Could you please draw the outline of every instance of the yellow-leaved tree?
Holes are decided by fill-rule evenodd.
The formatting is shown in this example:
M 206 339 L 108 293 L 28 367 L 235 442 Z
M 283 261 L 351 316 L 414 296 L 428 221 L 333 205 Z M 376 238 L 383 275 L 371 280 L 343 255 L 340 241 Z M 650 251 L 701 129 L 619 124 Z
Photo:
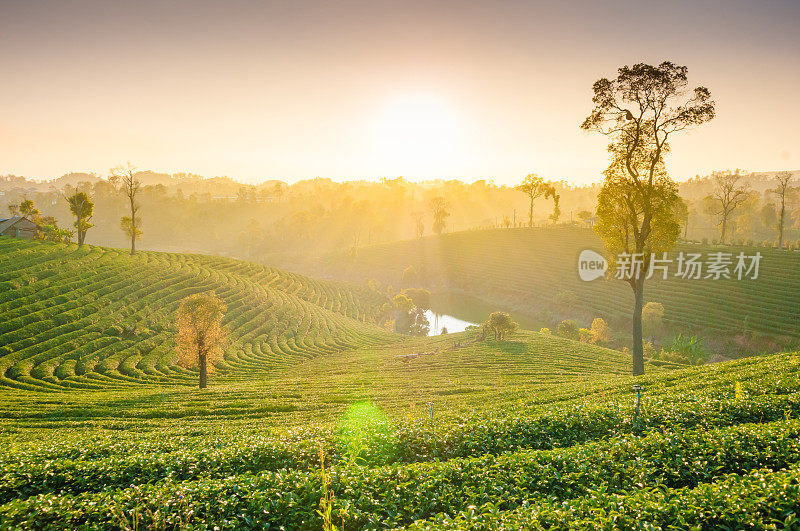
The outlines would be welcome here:
M 199 367 L 199 389 L 207 388 L 207 383 L 209 368 L 222 352 L 222 346 L 228 336 L 222 323 L 226 310 L 226 304 L 212 292 L 207 293 L 195 294 L 185 298 L 181 302 L 177 315 L 177 325 L 178 331 L 176 341 L 178 347 L 180 364 L 189 367 Z

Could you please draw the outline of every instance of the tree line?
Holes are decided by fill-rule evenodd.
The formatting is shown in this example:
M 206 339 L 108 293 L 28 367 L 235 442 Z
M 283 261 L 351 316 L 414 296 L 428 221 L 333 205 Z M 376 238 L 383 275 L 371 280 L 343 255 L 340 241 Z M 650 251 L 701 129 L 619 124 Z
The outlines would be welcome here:
M 60 196 L 68 206 L 70 212 L 75 219 L 72 225 L 74 230 L 59 226 L 58 221 L 54 216 L 42 214 L 32 199 L 25 199 L 17 205 L 11 204 L 8 208 L 13 215 L 24 216 L 42 227 L 41 238 L 50 241 L 70 243 L 75 237 L 79 247 L 84 245 L 87 233 L 94 225 L 91 221 L 94 215 L 95 204 L 89 193 L 81 188 L 79 184 L 74 187 L 67 186 Z M 120 218 L 120 228 L 130 241 L 130 255 L 135 254 L 135 242 L 142 237 L 141 218 L 138 214 L 140 207 L 137 198 L 142 185 L 135 173 L 135 168 L 128 162 L 125 166 L 119 166 L 111 170 L 108 182 L 121 194 L 126 198 L 130 208 L 130 214 Z
M 486 179 L 469 184 L 456 180 L 425 183 L 408 182 L 402 178 L 338 183 L 327 179 L 315 179 L 289 184 L 273 181 L 257 185 L 243 185 L 228 178 L 205 179 L 184 174 L 165 175 L 119 167 L 104 178 L 89 174 L 69 174 L 50 183 L 37 183 L 16 177 L 0 176 L 0 207 L 19 214 L 31 200 L 48 212 L 41 226 L 50 225 L 42 237 L 62 241 L 89 237 L 90 243 L 115 247 L 144 245 L 151 250 L 214 253 L 260 260 L 274 253 L 317 251 L 348 248 L 355 254 L 364 245 L 454 231 L 522 227 L 545 224 L 593 225 L 600 185 L 575 186 L 529 174 L 516 186 L 499 186 Z M 678 191 L 687 208 L 680 218 L 682 238 L 730 243 L 763 242 L 796 246 L 800 236 L 800 203 L 796 183 L 790 172 L 767 176 L 737 171 L 717 172 L 678 184 Z M 736 187 L 745 187 L 748 192 L 728 202 L 720 178 L 725 174 L 739 175 Z M 72 225 L 55 230 L 54 219 L 76 218 L 76 211 L 82 220 L 81 228 Z M 75 206 L 67 203 L 79 191 L 86 195 L 74 198 Z M 789 177 L 783 190 L 778 180 Z M 143 217 L 149 223 L 144 234 Z M 136 199 L 131 208 L 131 191 Z

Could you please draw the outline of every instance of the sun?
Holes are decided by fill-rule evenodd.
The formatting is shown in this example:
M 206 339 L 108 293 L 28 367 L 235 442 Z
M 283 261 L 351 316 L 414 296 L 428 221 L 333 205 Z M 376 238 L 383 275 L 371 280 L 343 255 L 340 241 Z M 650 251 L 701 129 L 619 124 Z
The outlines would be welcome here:
M 376 115 L 372 132 L 372 138 L 376 154 L 382 167 L 389 173 L 406 175 L 417 174 L 429 176 L 447 171 L 448 166 L 458 154 L 463 145 L 463 123 L 455 107 L 444 99 L 434 94 L 414 93 L 397 97 L 388 102 Z

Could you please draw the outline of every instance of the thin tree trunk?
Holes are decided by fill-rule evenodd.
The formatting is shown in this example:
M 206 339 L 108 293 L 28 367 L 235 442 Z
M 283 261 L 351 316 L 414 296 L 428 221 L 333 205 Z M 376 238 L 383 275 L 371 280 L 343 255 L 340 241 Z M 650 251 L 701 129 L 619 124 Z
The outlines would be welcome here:
M 199 377 L 199 388 L 204 390 L 207 386 L 207 358 L 206 354 L 200 354 L 199 357 L 200 374 Z
M 533 227 L 532 215 L 533 213 L 533 205 L 534 199 L 533 201 L 533 196 L 530 197 L 529 217 L 529 227 Z
M 633 325 L 632 329 L 633 341 L 633 376 L 644 375 L 643 346 L 642 319 L 644 282 L 643 284 L 643 279 L 636 280 L 632 286 L 634 292 L 635 302 L 633 316 Z
M 779 232 L 778 249 L 783 249 L 783 238 L 784 226 L 785 206 L 785 202 L 782 196 L 780 217 L 779 224 Z
M 724 244 L 725 242 L 726 227 L 727 221 L 727 216 L 724 216 L 722 220 L 721 235 L 721 244 Z
M 85 237 L 85 232 L 79 227 L 82 227 L 82 220 L 80 217 L 76 217 L 77 221 L 78 229 L 77 228 L 78 234 L 78 243 L 79 249 L 83 245 Z
M 134 200 L 133 195 L 130 196 L 131 218 L 131 255 L 135 255 L 135 242 L 137 229 L 135 217 Z M 205 387 L 203 384 L 201 387 Z

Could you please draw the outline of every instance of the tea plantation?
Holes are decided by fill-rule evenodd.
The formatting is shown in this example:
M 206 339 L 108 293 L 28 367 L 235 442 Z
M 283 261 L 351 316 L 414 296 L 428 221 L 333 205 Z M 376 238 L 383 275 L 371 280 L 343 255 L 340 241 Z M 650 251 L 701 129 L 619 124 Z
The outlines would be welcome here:
M 622 281 L 600 279 L 585 283 L 578 277 L 578 256 L 583 249 L 604 250 L 601 241 L 590 229 L 566 227 L 479 230 L 462 232 L 362 247 L 354 257 L 351 253 L 335 253 L 322 257 L 322 265 L 307 269 L 315 273 L 358 281 L 373 278 L 398 286 L 404 269 L 412 265 L 418 273 L 422 284 L 432 289 L 464 291 L 505 308 L 512 308 L 535 315 L 541 309 L 561 311 L 555 297 L 562 292 L 575 293 L 575 305 L 590 321 L 594 317 L 602 317 L 627 330 L 633 302 L 630 288 Z M 704 268 L 701 279 L 687 279 L 674 276 L 678 265 L 672 264 L 669 277 L 663 280 L 656 275 L 645 286 L 645 300 L 664 304 L 666 322 L 685 335 L 700 333 L 707 335 L 756 333 L 769 335 L 786 349 L 796 349 L 800 336 L 800 252 L 760 247 L 718 246 L 683 243 L 674 248 L 672 259 L 680 252 L 701 254 L 705 260 L 708 253 L 723 252 L 751 256 L 758 252 L 762 255 L 758 278 L 704 278 L 708 272 Z M 280 257 L 271 257 L 280 264 Z
M 121 388 L 163 382 L 194 384 L 197 375 L 174 364 L 175 312 L 182 297 L 212 290 L 227 303 L 226 325 L 232 338 L 218 371 L 235 379 L 261 375 L 307 358 L 356 346 L 381 343 L 389 335 L 369 325 L 382 301 L 367 291 L 335 283 L 319 281 L 249 263 L 207 256 L 141 252 L 132 257 L 123 251 L 32 242 L 3 238 L 0 247 L 0 386 L 34 390 L 70 388 Z
M 371 323 L 380 302 L 371 292 L 340 283 L 315 280 L 258 265 L 216 257 L 143 253 L 133 256 L 110 249 L 0 240 L 1 382 L 0 405 L 0 529 L 325 529 L 327 514 L 338 529 L 521 529 L 552 528 L 695 529 L 722 528 L 778 529 L 800 527 L 800 354 L 787 353 L 690 368 L 648 365 L 646 377 L 628 377 L 630 359 L 618 351 L 521 330 L 506 341 L 478 341 L 474 332 L 415 339 L 384 332 Z M 227 301 L 230 344 L 206 391 L 195 389 L 197 374 L 174 364 L 173 323 L 177 302 L 188 294 L 212 289 Z M 633 383 L 644 386 L 642 411 L 634 412 Z

